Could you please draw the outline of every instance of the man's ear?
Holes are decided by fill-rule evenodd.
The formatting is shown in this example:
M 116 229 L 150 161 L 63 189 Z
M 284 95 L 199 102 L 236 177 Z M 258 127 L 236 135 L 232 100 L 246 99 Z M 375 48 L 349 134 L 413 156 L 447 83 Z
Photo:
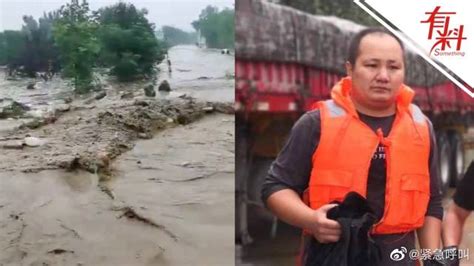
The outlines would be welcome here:
M 348 61 L 347 60 L 345 64 L 346 72 L 347 76 L 353 77 L 352 76 L 353 68 L 352 64 Z

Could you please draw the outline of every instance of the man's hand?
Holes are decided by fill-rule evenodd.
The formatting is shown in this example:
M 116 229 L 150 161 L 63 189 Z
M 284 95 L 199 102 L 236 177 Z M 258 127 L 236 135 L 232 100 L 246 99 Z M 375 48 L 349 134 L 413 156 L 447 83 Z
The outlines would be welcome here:
M 312 232 L 314 237 L 321 243 L 329 243 L 336 242 L 340 239 L 341 233 L 341 226 L 337 221 L 333 220 L 327 218 L 327 212 L 338 204 L 328 204 L 322 206 L 318 209 L 314 211 L 314 221 L 308 229 Z
M 274 193 L 268 198 L 267 205 L 277 217 L 286 222 L 297 227 L 304 229 L 309 232 L 321 243 L 326 243 L 337 242 L 341 235 L 341 227 L 338 222 L 327 218 L 327 212 L 338 204 L 329 204 L 321 206 L 319 209 L 315 210 L 312 209 L 304 203 L 296 192 L 290 189 L 284 189 Z

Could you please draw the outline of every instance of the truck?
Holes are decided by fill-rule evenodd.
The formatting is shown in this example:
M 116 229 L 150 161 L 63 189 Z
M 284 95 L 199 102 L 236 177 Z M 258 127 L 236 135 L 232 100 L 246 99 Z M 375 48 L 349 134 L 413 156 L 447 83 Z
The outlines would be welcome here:
M 249 206 L 264 207 L 260 197 L 260 189 L 269 168 L 283 146 L 292 126 L 301 115 L 310 110 L 315 102 L 330 98 L 330 90 L 335 83 L 345 76 L 344 64 L 350 40 L 353 35 L 365 27 L 351 21 L 329 16 L 316 16 L 288 7 L 262 0 L 238 0 L 236 4 L 235 34 L 236 40 L 236 68 L 235 99 L 236 121 L 236 240 L 244 245 L 250 243 L 252 239 L 248 232 Z M 413 51 L 405 48 L 406 72 L 406 83 L 416 92 L 415 102 L 432 122 L 435 130 L 438 149 L 439 170 L 442 188 L 444 193 L 450 185 L 454 186 L 462 178 L 465 165 L 465 148 L 473 144 L 463 137 L 474 122 L 474 100 Z

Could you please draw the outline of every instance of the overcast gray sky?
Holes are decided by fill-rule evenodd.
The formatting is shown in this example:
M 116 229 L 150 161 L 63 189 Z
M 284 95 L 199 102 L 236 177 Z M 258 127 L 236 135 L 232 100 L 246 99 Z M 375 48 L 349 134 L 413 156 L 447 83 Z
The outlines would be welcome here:
M 192 21 L 197 19 L 202 9 L 209 5 L 217 6 L 220 10 L 226 7 L 234 8 L 234 0 L 141 0 L 125 0 L 122 2 L 133 3 L 138 9 L 145 8 L 149 11 L 147 18 L 159 28 L 164 25 L 170 25 L 188 31 L 194 30 L 190 24 Z M 53 11 L 70 0 L 68 0 L 0 0 L 0 31 L 7 29 L 17 30 L 21 29 L 23 15 L 31 15 L 36 19 L 42 16 L 44 11 Z M 91 10 L 96 10 L 101 7 L 107 6 L 119 2 L 118 0 L 88 0 L 89 4 Z

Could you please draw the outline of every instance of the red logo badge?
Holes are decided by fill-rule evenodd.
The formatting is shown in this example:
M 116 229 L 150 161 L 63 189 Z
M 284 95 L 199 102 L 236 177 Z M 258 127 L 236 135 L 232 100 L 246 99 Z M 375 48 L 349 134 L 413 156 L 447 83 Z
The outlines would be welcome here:
M 460 25 L 456 27 L 451 27 L 450 22 L 451 16 L 455 16 L 456 12 L 442 12 L 440 6 L 438 6 L 431 12 L 425 12 L 425 14 L 429 15 L 427 19 L 419 22 L 424 23 L 429 23 L 428 39 L 433 41 L 433 36 L 436 41 L 433 45 L 430 51 L 430 55 L 434 53 L 435 56 L 464 56 L 465 54 L 461 49 L 462 41 L 468 38 L 463 36 L 464 25 Z M 452 42 L 455 42 L 455 46 L 451 46 Z

